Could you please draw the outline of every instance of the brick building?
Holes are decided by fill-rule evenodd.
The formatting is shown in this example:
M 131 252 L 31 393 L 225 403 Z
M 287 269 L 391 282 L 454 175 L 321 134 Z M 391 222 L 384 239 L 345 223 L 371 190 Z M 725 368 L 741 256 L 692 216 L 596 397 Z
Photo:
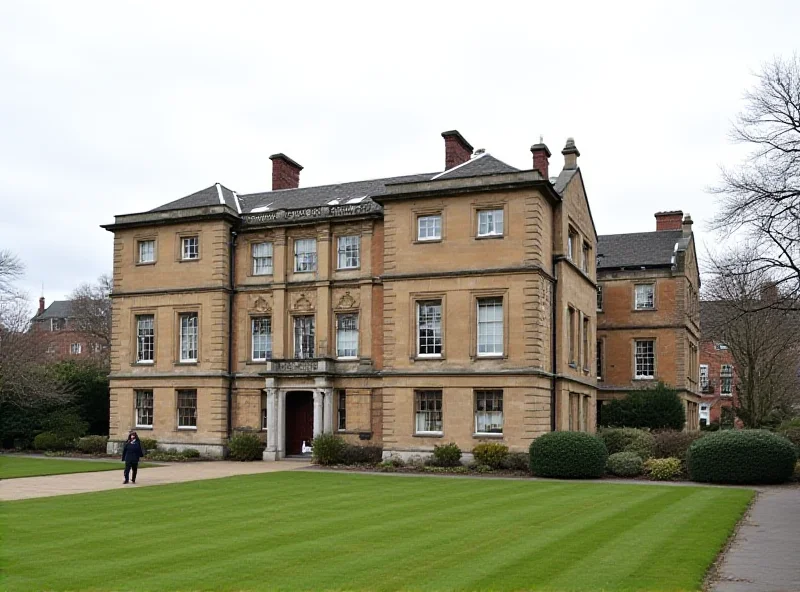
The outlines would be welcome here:
M 598 240 L 597 350 L 598 403 L 623 396 L 628 392 L 661 381 L 676 389 L 684 402 L 688 429 L 699 429 L 700 380 L 699 359 L 700 328 L 698 295 L 700 280 L 690 215 L 676 211 L 656 213 L 656 232 L 649 232 L 600 236 Z
M 39 307 L 36 315 L 31 321 L 31 330 L 42 339 L 44 351 L 48 361 L 77 360 L 86 360 L 102 355 L 105 345 L 95 337 L 78 329 L 73 312 L 72 301 L 55 301 L 45 308 L 45 300 L 43 296 L 39 300 Z
M 547 145 L 532 146 L 532 169 L 518 170 L 471 146 L 457 131 L 445 132 L 445 170 L 438 172 L 306 188 L 299 187 L 300 165 L 283 154 L 272 155 L 272 191 L 241 196 L 219 183 L 148 212 L 119 216 L 105 228 L 114 233 L 114 271 L 111 367 L 111 449 L 133 428 L 171 447 L 194 447 L 209 455 L 221 455 L 231 432 L 240 429 L 258 430 L 266 442 L 265 460 L 301 453 L 315 434 L 337 431 L 351 441 L 384 446 L 385 454 L 426 453 L 436 444 L 454 441 L 466 452 L 479 442 L 498 441 L 523 451 L 537 435 L 554 429 L 595 430 L 595 266 L 596 234 L 577 161 L 579 152 L 571 138 L 562 151 L 564 167 L 551 179 Z

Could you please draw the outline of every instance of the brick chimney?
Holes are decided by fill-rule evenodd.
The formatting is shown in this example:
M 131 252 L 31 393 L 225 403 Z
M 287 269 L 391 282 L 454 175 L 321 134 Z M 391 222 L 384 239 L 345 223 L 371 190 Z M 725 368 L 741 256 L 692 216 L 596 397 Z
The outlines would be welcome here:
M 564 165 L 564 170 L 576 169 L 578 168 L 577 163 L 577 158 L 581 155 L 575 144 L 574 138 L 569 137 L 563 150 L 562 151 L 565 160 Z
M 303 168 L 301 165 L 282 153 L 277 153 L 269 157 L 272 162 L 272 190 L 295 189 L 299 187 L 299 178 L 300 172 Z
M 767 303 L 771 303 L 773 304 L 779 301 L 780 295 L 778 285 L 774 282 L 769 281 L 763 284 L 760 289 L 760 301 Z
M 445 141 L 446 158 L 445 167 L 445 171 L 464 163 L 470 160 L 474 149 L 457 130 L 446 131 L 441 134 Z
M 531 146 L 530 149 L 533 155 L 533 169 L 538 170 L 545 180 L 549 180 L 549 159 L 551 153 L 547 146 L 541 142 Z
M 679 210 L 677 211 L 672 211 L 658 212 L 655 214 L 656 222 L 656 231 L 667 231 L 682 230 L 683 218 L 683 212 Z
M 683 237 L 689 237 L 692 233 L 692 229 L 693 221 L 689 213 L 686 213 L 683 219 L 682 226 L 682 231 Z
M 45 299 L 43 296 L 39 298 L 39 306 L 37 314 L 37 316 L 42 315 L 45 310 Z

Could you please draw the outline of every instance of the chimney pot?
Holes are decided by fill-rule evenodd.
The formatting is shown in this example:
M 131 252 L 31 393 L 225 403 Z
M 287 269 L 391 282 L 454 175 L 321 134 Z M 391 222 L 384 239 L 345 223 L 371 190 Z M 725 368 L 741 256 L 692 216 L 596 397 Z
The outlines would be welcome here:
M 563 150 L 561 151 L 565 159 L 564 166 L 564 170 L 577 169 L 577 158 L 581 155 L 575 144 L 575 138 L 569 137 Z
M 39 298 L 39 306 L 37 316 L 43 314 L 43 313 L 45 309 L 45 299 L 43 296 Z
M 446 158 L 445 167 L 445 171 L 454 167 L 469 161 L 472 155 L 474 149 L 457 130 L 446 131 L 441 134 L 445 141 Z
M 299 175 L 303 167 L 295 161 L 282 153 L 277 153 L 269 157 L 272 162 L 272 190 L 295 189 L 299 188 Z
M 686 213 L 683 219 L 682 225 L 683 237 L 689 237 L 692 233 L 692 229 L 693 221 L 689 213 Z
M 549 158 L 552 154 L 546 145 L 541 142 L 533 145 L 530 149 L 533 155 L 533 169 L 538 170 L 544 179 L 545 180 L 549 180 Z
M 656 219 L 656 231 L 667 231 L 682 230 L 683 216 L 683 212 L 679 210 L 677 211 L 670 211 L 658 212 L 654 215 Z

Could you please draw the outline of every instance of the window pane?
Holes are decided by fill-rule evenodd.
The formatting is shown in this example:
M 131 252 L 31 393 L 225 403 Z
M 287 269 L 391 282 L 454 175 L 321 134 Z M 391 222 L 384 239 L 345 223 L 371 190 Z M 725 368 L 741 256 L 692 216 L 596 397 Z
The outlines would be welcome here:
M 358 314 L 341 314 L 336 316 L 337 324 L 337 357 L 343 358 L 346 357 L 357 357 L 358 353 Z
M 152 427 L 153 423 L 153 390 L 137 390 L 135 393 L 136 417 L 136 423 L 137 427 Z
M 503 217 L 503 209 L 497 210 L 486 210 L 478 212 L 478 236 L 497 236 L 503 234 L 503 226 L 504 222 Z
M 477 329 L 478 340 L 477 349 L 478 355 L 499 355 L 503 353 L 503 302 L 502 298 L 488 298 L 478 300 L 478 315 L 477 320 L 478 324 Z
M 503 434 L 503 390 L 478 390 L 476 394 L 475 433 L 492 433 Z
M 177 390 L 178 427 L 196 427 L 197 423 L 197 395 L 196 390 Z
M 418 218 L 418 241 L 441 239 L 441 215 L 433 215 L 431 216 L 422 216 Z
M 442 351 L 441 308 L 441 301 L 427 301 L 418 303 L 418 355 L 441 355 Z
M 298 239 L 294 241 L 295 259 L 295 272 L 312 272 L 316 270 L 316 239 Z
M 252 360 L 266 360 L 271 358 L 272 350 L 271 317 L 258 317 L 252 319 L 251 327 L 252 335 Z
M 141 315 L 136 317 L 137 325 L 137 362 L 152 362 L 154 359 L 154 315 Z
M 142 263 L 155 262 L 155 241 L 149 240 L 145 241 L 139 241 L 139 262 Z
M 306 358 L 313 358 L 315 354 L 314 345 L 314 337 L 315 333 L 314 328 L 314 316 L 299 316 L 294 318 L 294 340 L 295 358 L 303 359 Z
M 197 361 L 197 343 L 198 317 L 196 313 L 180 314 L 180 361 Z
M 596 297 L 597 299 L 596 306 L 596 310 L 601 311 L 602 311 L 603 307 L 603 295 L 602 286 L 598 286 L 597 289 L 597 293 Z
M 415 432 L 442 432 L 442 391 L 416 391 L 415 396 Z
M 199 258 L 199 241 L 198 237 L 187 237 L 182 239 L 182 259 L 195 259 Z
M 635 307 L 637 310 L 654 308 L 654 287 L 651 283 L 647 285 L 635 285 Z
M 356 236 L 347 236 L 338 238 L 338 269 L 349 269 L 359 267 L 359 259 L 360 237 Z
M 654 378 L 654 341 L 650 340 L 635 341 L 635 376 L 642 378 Z
M 337 413 L 337 429 L 341 431 L 346 430 L 346 394 L 344 390 L 338 390 Z
M 252 245 L 253 267 L 253 275 L 268 275 L 273 273 L 273 247 L 272 243 L 267 242 L 263 243 L 256 243 Z

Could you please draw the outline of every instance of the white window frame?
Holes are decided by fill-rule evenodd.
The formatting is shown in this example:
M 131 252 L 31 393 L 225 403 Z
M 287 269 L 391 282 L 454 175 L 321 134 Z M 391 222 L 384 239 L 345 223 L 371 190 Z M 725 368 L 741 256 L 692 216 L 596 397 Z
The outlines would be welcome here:
M 414 390 L 414 416 L 415 434 L 420 435 L 439 435 L 443 434 L 443 391 L 439 389 Z M 436 426 L 437 423 L 439 429 L 427 429 Z M 423 429 L 420 429 L 421 424 Z
M 358 269 L 360 266 L 360 235 L 338 236 L 337 243 L 337 269 L 343 270 L 348 269 Z
M 501 389 L 476 389 L 474 393 L 475 408 L 474 425 L 475 435 L 481 435 L 498 436 L 503 434 L 504 426 L 504 417 L 503 412 L 504 400 L 504 391 Z M 491 428 L 496 425 L 499 417 L 499 431 Z M 480 403 L 483 396 L 483 405 Z M 490 429 L 485 429 L 488 424 Z M 491 406 L 491 410 L 486 408 Z
M 707 388 L 709 384 L 709 364 L 699 364 L 699 383 L 701 390 Z
M 432 299 L 430 300 L 421 300 L 416 302 L 416 334 L 417 342 L 416 353 L 418 358 L 441 358 L 444 350 L 443 337 L 443 299 Z M 426 341 L 430 340 L 430 344 L 426 344 L 426 350 L 428 346 L 433 349 L 439 348 L 439 353 L 422 352 L 423 346 L 422 327 L 421 316 L 423 311 L 423 307 L 433 307 L 438 302 L 438 328 L 436 325 L 435 311 L 433 317 L 426 321 L 426 326 L 428 322 L 433 324 L 431 337 L 425 337 Z
M 145 314 L 141 315 L 136 315 L 136 364 L 153 364 L 155 361 L 155 315 L 151 314 Z M 144 356 L 149 350 L 149 358 Z
M 722 364 L 720 367 L 720 395 L 727 396 L 733 396 L 733 391 L 734 373 L 732 364 Z M 727 389 L 724 387 L 727 383 Z
M 177 389 L 176 395 L 177 429 L 182 430 L 197 430 L 198 405 L 197 389 Z M 193 397 L 194 406 L 182 406 L 182 402 L 189 400 L 185 397 Z M 193 423 L 181 423 L 188 418 L 194 419 Z
M 316 356 L 315 343 L 315 336 L 316 332 L 314 315 L 300 315 L 293 317 L 294 355 L 294 359 L 312 359 Z M 307 325 L 309 318 L 310 335 L 305 332 L 299 335 L 298 331 L 304 328 L 299 325 Z M 310 347 L 306 346 L 310 343 Z
M 502 357 L 504 354 L 504 304 L 502 296 L 477 298 L 476 321 L 476 335 L 477 339 L 476 348 L 476 353 L 477 357 Z M 496 316 L 497 309 L 499 308 L 499 318 L 494 318 L 481 321 L 481 308 L 488 316 L 490 305 Z M 486 341 L 491 337 L 491 342 Z M 495 348 L 499 346 L 499 350 Z
M 138 389 L 134 391 L 134 397 L 136 424 L 136 428 L 152 428 L 154 420 L 154 393 L 152 389 Z M 149 410 L 150 422 L 142 421 Z M 145 398 L 145 402 L 149 401 L 149 405 L 142 405 L 142 398 Z
M 442 214 L 429 214 L 427 215 L 422 215 L 417 217 L 417 239 L 419 242 L 434 241 L 442 240 Z
M 82 352 L 82 344 L 78 342 L 79 343 L 71 343 L 70 346 L 70 354 L 73 355 L 80 355 Z
M 253 243 L 251 249 L 253 265 L 253 275 L 272 275 L 274 271 L 273 247 L 273 243 L 269 242 Z
M 317 269 L 317 241 L 313 238 L 299 238 L 294 240 L 294 273 L 314 273 Z
M 359 317 L 358 313 L 343 313 L 336 315 L 336 351 L 337 359 L 344 360 L 353 360 L 358 359 L 359 343 Z M 343 322 L 347 319 L 354 319 L 354 328 L 342 328 Z
M 496 237 L 504 235 L 504 210 L 500 208 L 498 209 L 487 209 L 478 211 L 478 228 L 477 237 Z
M 656 343 L 654 339 L 638 339 L 634 341 L 634 378 L 637 380 L 651 380 L 655 378 L 656 356 Z M 639 356 L 649 356 L 652 358 L 651 365 L 651 373 L 640 372 L 639 368 L 646 369 L 647 360 L 643 359 L 641 365 L 639 362 Z M 644 348 L 646 344 L 651 344 L 650 347 L 651 351 L 640 351 L 640 343 Z
M 635 304 L 634 306 L 635 310 L 655 310 L 655 284 L 650 283 L 648 284 L 636 284 L 634 287 L 634 300 Z M 645 289 L 648 289 L 649 293 L 645 292 Z
M 138 264 L 144 264 L 153 263 L 156 261 L 155 252 L 155 240 L 153 239 L 138 240 Z M 150 249 L 148 251 L 145 245 L 149 245 Z M 148 258 L 144 255 L 149 255 L 149 258 Z
M 271 316 L 261 316 L 259 317 L 251 317 L 251 361 L 265 361 L 272 358 L 272 337 Z M 265 324 L 266 331 L 263 330 Z
M 199 314 L 195 312 L 179 313 L 179 362 L 193 363 L 198 361 L 199 349 Z M 190 355 L 194 352 L 194 356 Z
M 199 236 L 196 235 L 192 236 L 181 237 L 181 259 L 185 261 L 196 260 L 200 258 L 199 251 Z

